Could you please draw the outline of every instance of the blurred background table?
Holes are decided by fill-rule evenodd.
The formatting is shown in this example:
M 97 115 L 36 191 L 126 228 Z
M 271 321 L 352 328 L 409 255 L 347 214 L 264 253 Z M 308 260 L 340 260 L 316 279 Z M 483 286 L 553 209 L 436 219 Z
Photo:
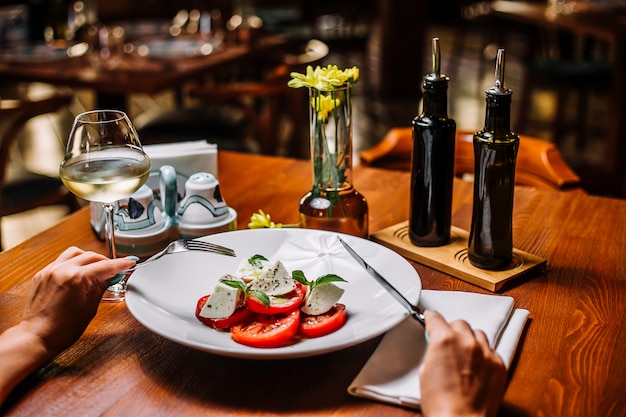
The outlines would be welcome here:
M 54 62 L 30 64 L 0 63 L 0 76 L 4 81 L 23 82 L 40 82 L 54 85 L 93 90 L 97 95 L 96 107 L 127 110 L 127 99 L 130 95 L 140 93 L 151 95 L 170 89 L 180 88 L 186 82 L 201 81 L 202 76 L 228 65 L 252 65 L 255 59 L 263 58 L 267 59 L 272 53 L 281 53 L 287 46 L 286 38 L 279 35 L 261 37 L 253 43 L 230 44 L 205 56 L 180 57 L 169 59 L 150 59 L 131 54 L 121 55 L 118 64 L 111 68 L 98 68 L 90 64 L 87 56 Z
M 413 411 L 350 396 L 345 390 L 377 346 L 379 338 L 335 353 L 288 361 L 259 361 L 227 358 L 193 350 L 157 336 L 138 323 L 123 304 L 104 303 L 83 337 L 71 348 L 20 384 L 0 409 L 0 415 L 15 416 L 41 414 L 93 416 L 215 415 L 398 416 L 414 416 Z M 624 415 L 623 377 L 626 373 L 626 201 L 570 192 L 556 192 L 521 186 L 516 188 L 513 227 L 514 247 L 548 259 L 547 272 L 509 283 L 501 293 L 515 298 L 515 307 L 529 309 L 530 317 L 510 373 L 510 380 L 499 415 L 592 416 Z M 238 212 L 239 228 L 246 228 L 249 216 L 261 208 L 272 215 L 274 221 L 288 223 L 298 222 L 297 201 L 310 187 L 310 162 L 293 159 L 224 152 L 218 154 L 220 183 L 225 201 Z M 0 332 L 19 321 L 32 276 L 70 244 L 106 253 L 105 244 L 96 239 L 89 226 L 89 209 L 82 209 L 51 228 L 0 255 Z M 354 171 L 354 183 L 369 201 L 371 233 L 407 220 L 410 173 L 357 166 Z M 488 293 L 487 291 L 411 261 L 421 278 L 424 288 Z M 473 184 L 465 181 L 454 180 L 453 225 L 466 229 L 470 227 Z

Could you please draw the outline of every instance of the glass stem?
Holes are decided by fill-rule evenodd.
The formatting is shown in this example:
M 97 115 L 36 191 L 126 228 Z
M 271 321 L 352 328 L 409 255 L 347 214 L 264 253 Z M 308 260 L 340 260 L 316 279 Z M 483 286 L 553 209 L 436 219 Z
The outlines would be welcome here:
M 104 203 L 105 218 L 106 220 L 105 225 L 106 239 L 109 252 L 111 259 L 117 258 L 116 247 L 115 248 L 114 226 L 113 215 L 114 205 L 111 203 Z

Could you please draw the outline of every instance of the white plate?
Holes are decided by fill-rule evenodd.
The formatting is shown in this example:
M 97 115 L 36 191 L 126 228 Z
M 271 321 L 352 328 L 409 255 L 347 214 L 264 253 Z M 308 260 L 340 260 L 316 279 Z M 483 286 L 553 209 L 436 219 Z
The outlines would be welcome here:
M 168 339 L 186 346 L 225 356 L 260 359 L 294 358 L 318 355 L 355 345 L 373 338 L 394 327 L 408 314 L 346 251 L 337 239 L 338 233 L 306 229 L 262 229 L 233 231 L 207 236 L 200 239 L 229 247 L 236 251 L 237 257 L 228 257 L 211 253 L 189 252 L 168 255 L 134 272 L 129 280 L 126 301 L 128 309 L 147 328 Z M 234 272 L 241 261 L 258 253 L 272 260 L 281 260 L 289 272 L 300 268 L 309 280 L 334 272 L 349 282 L 337 284 L 346 289 L 341 301 L 347 307 L 348 322 L 337 332 L 316 339 L 307 339 L 286 347 L 266 349 L 248 347 L 234 342 L 228 332 L 219 332 L 204 325 L 195 318 L 195 307 L 198 299 L 212 291 L 222 274 Z M 417 303 L 421 290 L 421 281 L 414 267 L 398 254 L 379 244 L 353 236 L 341 235 L 360 255 L 406 296 L 409 301 Z

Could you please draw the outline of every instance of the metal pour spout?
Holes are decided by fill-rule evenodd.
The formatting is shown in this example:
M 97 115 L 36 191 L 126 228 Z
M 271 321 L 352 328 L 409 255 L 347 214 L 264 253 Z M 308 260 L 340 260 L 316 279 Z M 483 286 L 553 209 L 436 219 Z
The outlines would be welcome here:
M 497 51 L 495 74 L 495 88 L 501 92 L 507 92 L 504 86 L 505 66 L 505 50 L 501 48 Z
M 440 69 L 440 51 L 439 38 L 435 37 L 432 40 L 432 74 L 437 78 L 439 78 L 441 74 Z

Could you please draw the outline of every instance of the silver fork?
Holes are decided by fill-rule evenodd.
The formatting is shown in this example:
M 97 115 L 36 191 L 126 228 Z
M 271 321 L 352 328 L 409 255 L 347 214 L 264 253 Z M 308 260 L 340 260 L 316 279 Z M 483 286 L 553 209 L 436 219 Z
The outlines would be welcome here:
M 236 256 L 234 250 L 223 246 L 198 240 L 192 240 L 180 239 L 170 243 L 166 248 L 140 263 L 138 263 L 132 267 L 123 272 L 131 272 L 138 268 L 146 265 L 168 254 L 190 251 L 199 251 L 210 252 L 230 256 Z

